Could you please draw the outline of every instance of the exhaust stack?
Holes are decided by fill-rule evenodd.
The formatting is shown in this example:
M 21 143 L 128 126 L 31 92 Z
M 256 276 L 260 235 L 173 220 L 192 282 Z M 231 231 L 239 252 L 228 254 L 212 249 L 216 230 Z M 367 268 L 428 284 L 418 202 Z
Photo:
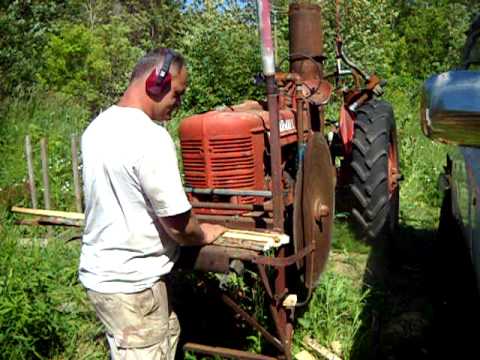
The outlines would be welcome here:
M 317 79 L 323 78 L 323 67 L 322 63 L 323 57 L 323 31 L 321 19 L 321 10 L 320 6 L 313 4 L 305 4 L 297 3 L 290 5 L 289 12 L 289 40 L 290 62 L 290 72 L 294 72 L 300 74 L 304 80 Z M 315 64 L 312 59 L 317 63 Z

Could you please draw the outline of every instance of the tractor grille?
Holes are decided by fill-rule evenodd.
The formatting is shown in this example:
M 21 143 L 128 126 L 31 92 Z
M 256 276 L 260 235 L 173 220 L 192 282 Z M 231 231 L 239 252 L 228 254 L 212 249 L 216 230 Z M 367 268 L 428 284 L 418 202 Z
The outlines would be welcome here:
M 182 140 L 181 145 L 185 178 L 186 183 L 193 187 L 207 188 L 207 177 L 205 169 L 205 160 L 202 151 L 202 140 Z
M 254 189 L 256 184 L 255 180 L 255 169 L 254 150 L 251 137 L 240 137 L 231 139 L 209 139 L 209 147 L 207 151 L 203 151 L 203 147 L 202 140 L 181 140 L 185 180 L 189 186 L 204 188 L 209 187 L 231 189 Z M 253 197 L 242 196 L 240 202 L 246 204 L 253 203 L 257 200 Z M 204 153 L 208 151 L 208 155 Z
M 213 187 L 218 188 L 243 189 L 248 188 L 253 189 L 255 186 L 255 172 L 254 151 L 251 137 L 242 137 L 244 138 L 226 139 L 219 140 L 214 138 L 210 142 L 212 152 L 211 167 L 213 174 Z M 254 203 L 256 198 L 250 197 L 242 197 L 241 203 Z
M 213 153 L 236 153 L 246 151 L 248 152 L 253 150 L 251 137 L 242 137 L 244 138 L 228 139 L 214 139 L 210 140 L 210 145 L 211 143 Z

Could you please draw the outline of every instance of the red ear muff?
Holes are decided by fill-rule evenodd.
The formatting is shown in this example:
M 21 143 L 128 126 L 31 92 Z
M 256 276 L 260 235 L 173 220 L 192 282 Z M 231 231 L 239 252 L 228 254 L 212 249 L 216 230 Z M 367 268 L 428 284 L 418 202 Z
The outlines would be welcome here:
M 148 77 L 145 84 L 146 93 L 154 100 L 158 102 L 162 100 L 166 94 L 170 91 L 171 87 L 171 83 L 172 77 L 169 71 L 172 62 L 176 54 L 171 49 L 165 49 L 164 61 L 163 62 L 162 67 L 156 66 L 152 71 Z
M 145 84 L 146 91 L 149 96 L 154 100 L 158 102 L 162 100 L 166 94 L 170 91 L 171 87 L 171 80 L 172 78 L 170 73 L 167 73 L 163 80 L 159 82 L 158 79 L 159 77 L 157 68 L 154 68 L 148 77 Z

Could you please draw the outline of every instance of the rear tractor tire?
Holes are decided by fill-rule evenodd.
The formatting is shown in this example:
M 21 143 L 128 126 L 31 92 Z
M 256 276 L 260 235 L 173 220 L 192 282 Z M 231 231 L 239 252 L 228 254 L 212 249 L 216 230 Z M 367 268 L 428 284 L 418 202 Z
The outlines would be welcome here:
M 362 240 L 371 243 L 393 235 L 398 224 L 399 202 L 399 171 L 398 150 L 395 121 L 392 106 L 385 101 L 373 99 L 360 107 L 357 111 L 357 116 L 355 120 L 351 167 L 353 176 L 350 188 L 353 201 L 352 213 L 354 220 L 354 226 Z

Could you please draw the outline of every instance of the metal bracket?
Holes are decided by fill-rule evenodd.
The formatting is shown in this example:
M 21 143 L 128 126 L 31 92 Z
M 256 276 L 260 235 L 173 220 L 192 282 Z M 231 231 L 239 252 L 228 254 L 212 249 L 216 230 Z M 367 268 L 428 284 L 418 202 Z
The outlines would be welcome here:
M 296 263 L 300 259 L 304 257 L 315 250 L 315 244 L 313 243 L 300 250 L 297 254 L 287 257 L 276 258 L 265 256 L 258 256 L 252 259 L 251 261 L 256 264 L 262 265 L 266 265 L 276 267 L 285 267 L 290 266 Z

